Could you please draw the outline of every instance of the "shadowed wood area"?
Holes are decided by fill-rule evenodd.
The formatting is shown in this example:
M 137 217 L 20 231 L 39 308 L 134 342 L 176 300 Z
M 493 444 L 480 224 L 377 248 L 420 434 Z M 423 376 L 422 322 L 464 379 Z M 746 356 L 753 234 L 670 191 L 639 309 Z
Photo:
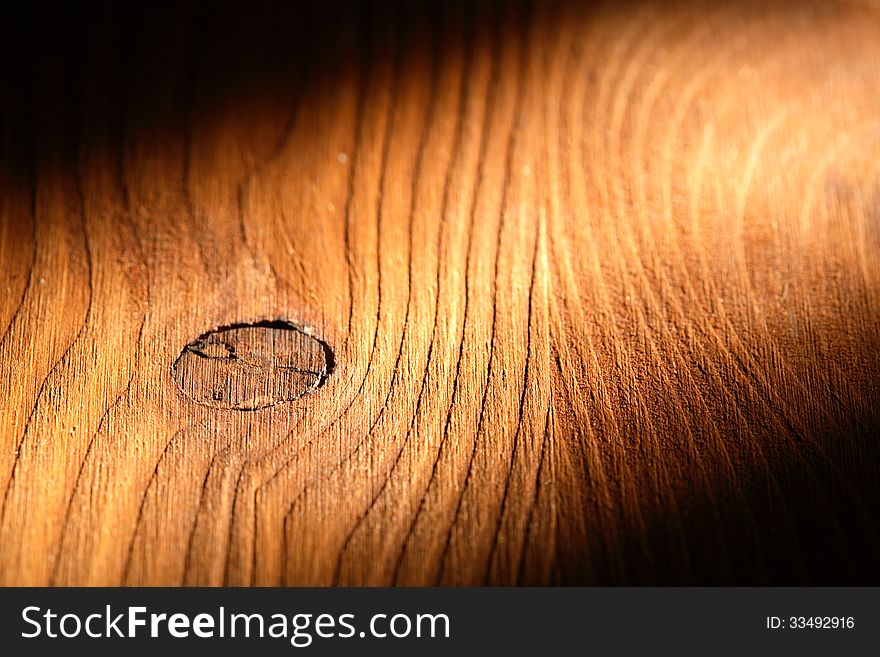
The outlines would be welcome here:
M 880 576 L 880 8 L 867 2 L 333 3 L 153 4 L 124 12 L 114 3 L 29 10 L 5 23 L 0 186 L 0 584 L 56 585 L 878 584 Z

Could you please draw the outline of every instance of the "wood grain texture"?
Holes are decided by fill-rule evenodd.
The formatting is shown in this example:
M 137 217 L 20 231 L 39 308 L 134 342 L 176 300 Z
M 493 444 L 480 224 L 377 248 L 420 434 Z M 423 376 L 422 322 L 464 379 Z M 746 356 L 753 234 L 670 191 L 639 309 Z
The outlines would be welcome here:
M 319 3 L 154 5 L 124 13 L 113 3 L 31 11 L 6 23 L 0 188 L 0 584 L 288 585 L 363 584 L 876 583 L 880 575 L 880 10 L 866 3 L 742 1 L 725 3 Z M 335 367 L 320 388 L 256 411 L 225 403 L 200 403 L 180 388 L 171 367 L 187 346 L 214 328 L 281 319 L 307 332 L 330 349 Z M 321 361 L 319 351 L 262 341 L 261 368 Z M 187 372 L 191 392 L 243 373 Z M 271 383 L 272 396 L 310 387 L 309 381 Z

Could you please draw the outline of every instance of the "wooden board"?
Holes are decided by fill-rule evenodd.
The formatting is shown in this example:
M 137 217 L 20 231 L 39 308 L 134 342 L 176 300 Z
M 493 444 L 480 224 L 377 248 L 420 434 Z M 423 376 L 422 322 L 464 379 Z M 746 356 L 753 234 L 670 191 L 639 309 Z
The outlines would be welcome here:
M 880 11 L 867 3 L 745 1 L 725 3 L 312 3 L 146 4 L 125 14 L 112 2 L 79 8 L 30 10 L 6 23 L 0 188 L 0 580 L 3 584 L 260 585 L 879 583 L 880 574 Z

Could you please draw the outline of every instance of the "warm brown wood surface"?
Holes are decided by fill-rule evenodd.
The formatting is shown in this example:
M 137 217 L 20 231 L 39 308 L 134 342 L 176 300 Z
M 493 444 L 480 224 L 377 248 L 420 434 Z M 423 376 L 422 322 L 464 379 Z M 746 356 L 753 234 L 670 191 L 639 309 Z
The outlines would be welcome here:
M 359 4 L 243 3 L 186 8 L 148 4 L 123 16 L 115 3 L 58 13 L 34 10 L 7 23 L 4 68 L 0 194 L 0 584 L 187 584 L 878 583 L 880 577 L 880 11 L 868 3 L 743 1 L 693 3 Z M 214 329 L 277 320 L 291 323 L 233 335 L 237 346 L 203 337 Z

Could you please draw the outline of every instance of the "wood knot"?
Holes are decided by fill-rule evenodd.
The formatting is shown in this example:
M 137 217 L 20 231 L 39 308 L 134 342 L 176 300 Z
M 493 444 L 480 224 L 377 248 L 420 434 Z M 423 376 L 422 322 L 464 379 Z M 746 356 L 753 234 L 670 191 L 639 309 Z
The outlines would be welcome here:
M 205 333 L 186 345 L 172 366 L 172 374 L 179 388 L 192 400 L 213 407 L 246 411 L 270 407 L 295 400 L 323 385 L 334 368 L 333 352 L 328 344 L 312 336 L 305 330 L 283 320 L 267 320 L 251 323 L 241 323 L 220 327 Z

